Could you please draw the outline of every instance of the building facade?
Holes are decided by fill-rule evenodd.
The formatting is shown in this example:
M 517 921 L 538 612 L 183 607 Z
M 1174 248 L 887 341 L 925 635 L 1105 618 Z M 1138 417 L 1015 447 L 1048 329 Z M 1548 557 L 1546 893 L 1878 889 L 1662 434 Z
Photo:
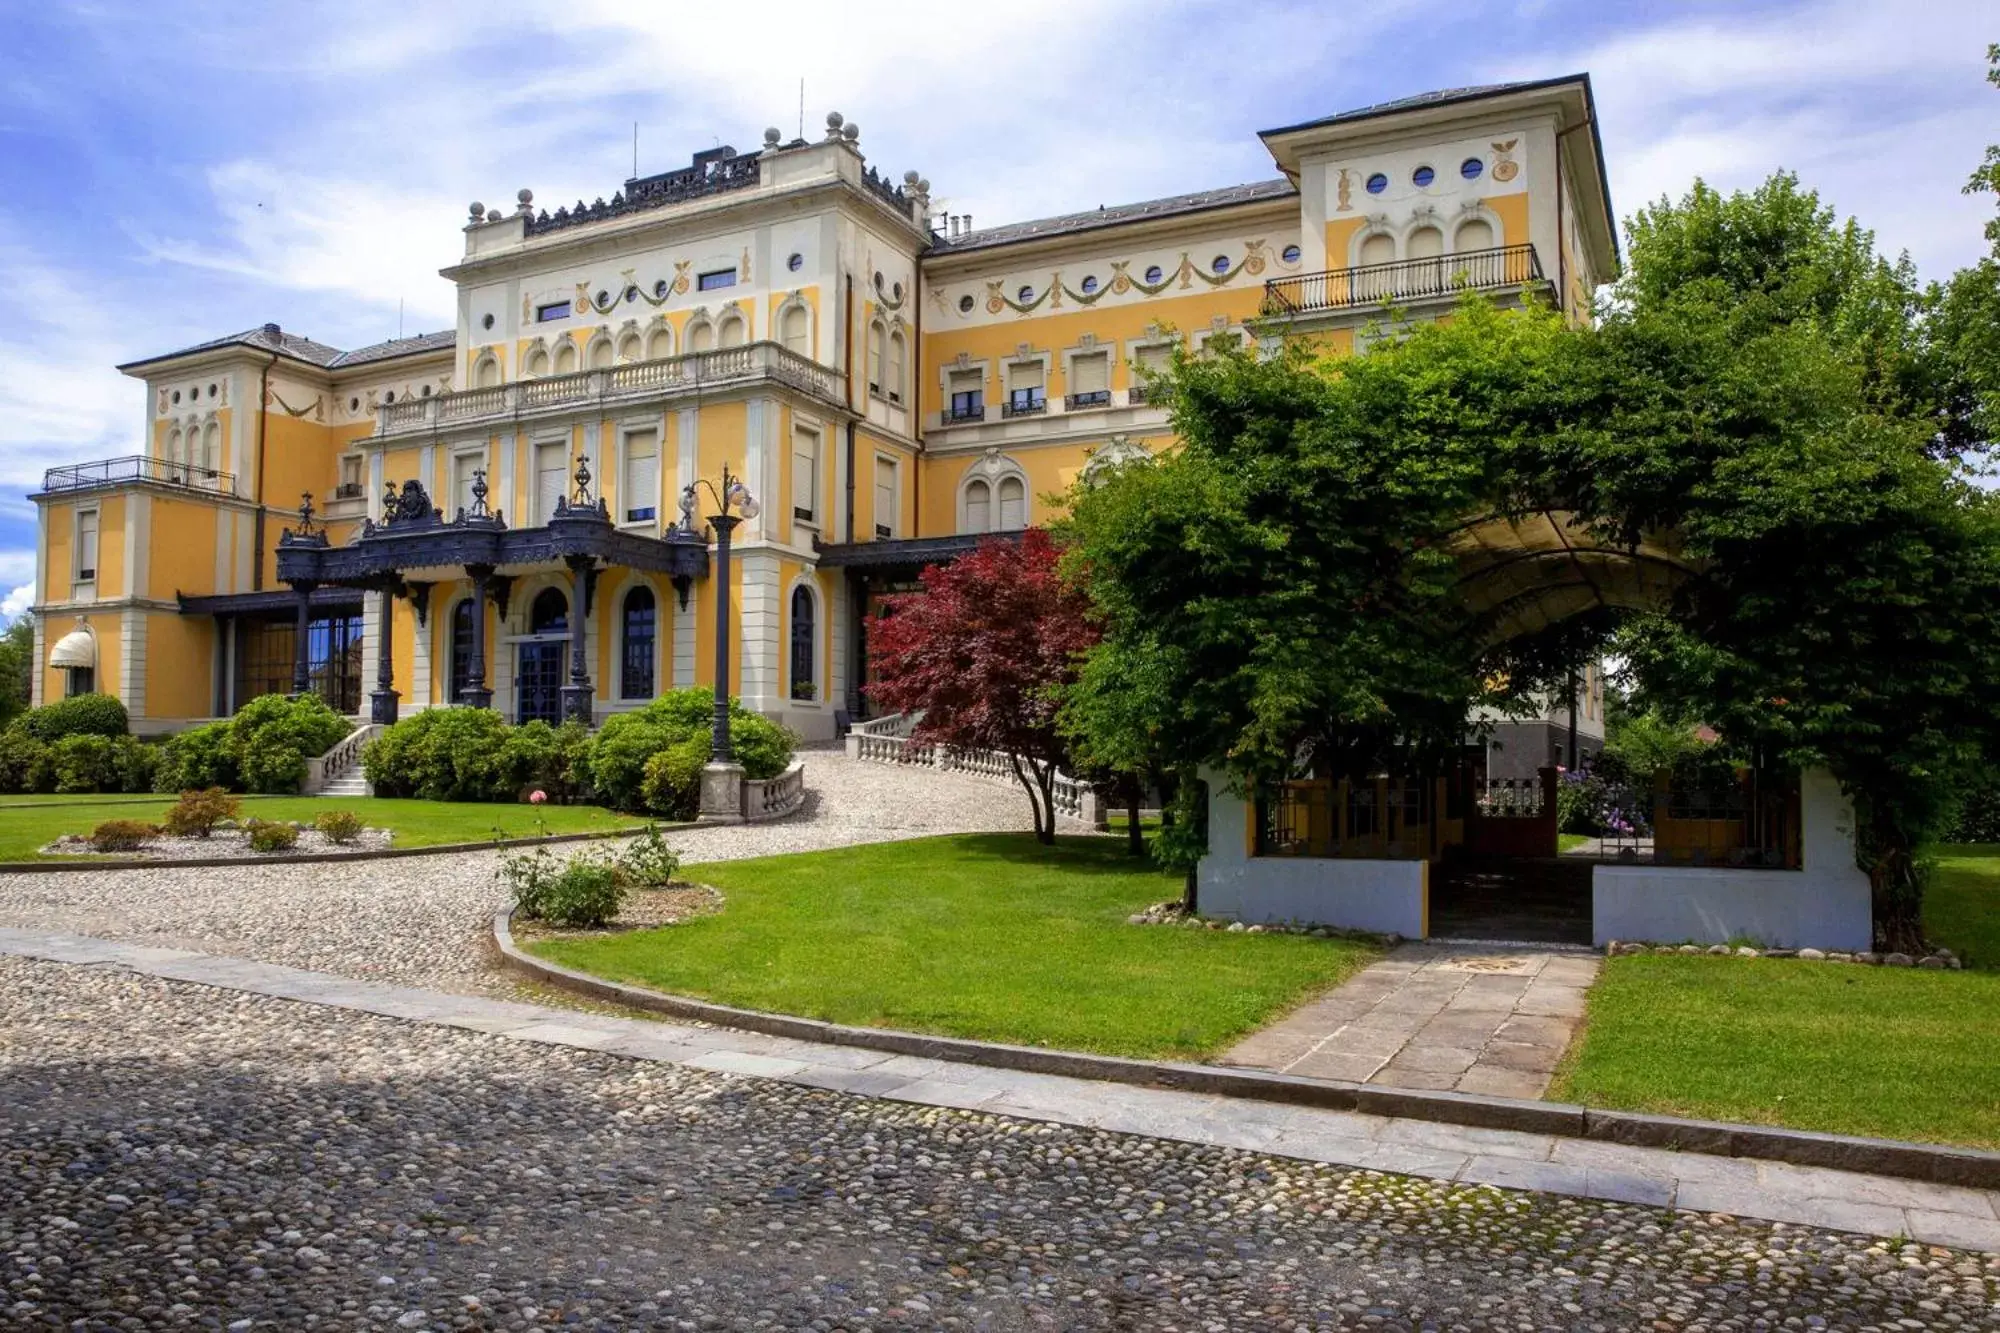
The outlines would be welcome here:
M 271 325 L 120 367 L 147 385 L 144 450 L 129 457 L 50 468 L 38 503 L 35 701 L 95 688 L 121 697 L 143 733 L 227 715 L 258 694 L 309 688 L 358 718 L 481 703 L 519 719 L 610 715 L 674 686 L 713 684 L 719 603 L 729 606 L 731 687 L 748 706 L 817 739 L 863 714 L 864 619 L 880 597 L 989 533 L 1032 526 L 1079 476 L 1173 443 L 1148 379 L 1181 346 L 1198 355 L 1225 340 L 1273 347 L 1290 337 L 1347 352 L 1395 320 L 1435 318 L 1469 285 L 1511 302 L 1533 291 L 1579 320 L 1615 265 L 1613 227 L 1587 76 L 1424 95 L 1264 133 L 1271 180 L 989 229 L 933 211 L 929 183 L 910 171 L 896 185 L 864 160 L 857 128 L 830 114 L 823 137 L 698 153 L 687 168 L 627 181 L 610 200 L 546 210 L 524 189 L 508 209 L 471 206 L 457 263 L 454 329 L 344 352 Z M 726 473 L 756 501 L 733 534 L 727 599 L 709 518 Z

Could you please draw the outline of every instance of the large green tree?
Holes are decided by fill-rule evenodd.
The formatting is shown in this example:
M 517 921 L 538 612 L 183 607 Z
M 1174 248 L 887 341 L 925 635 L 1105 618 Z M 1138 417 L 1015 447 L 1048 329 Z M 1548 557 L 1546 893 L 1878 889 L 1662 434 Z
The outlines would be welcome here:
M 1151 744 L 1252 787 L 1311 765 L 1342 771 L 1459 741 L 1471 705 L 1539 685 L 1619 620 L 1600 611 L 1529 638 L 1491 643 L 1464 600 L 1449 537 L 1469 517 L 1568 511 L 1617 543 L 1672 531 L 1698 571 L 1637 640 L 1648 691 L 1780 762 L 1828 765 L 1856 799 L 1883 932 L 1898 944 L 1915 940 L 1921 891 L 1917 854 L 1963 774 L 2000 744 L 2000 516 L 1940 446 L 1936 399 L 1921 392 L 1921 312 L 1902 273 L 1782 176 L 1754 195 L 1723 199 L 1703 189 L 1634 223 L 1630 273 L 1597 328 L 1572 328 L 1544 309 L 1504 313 L 1469 298 L 1449 323 L 1423 325 L 1345 361 L 1227 356 L 1178 364 L 1170 397 L 1182 447 L 1161 463 L 1074 496 L 1070 558 L 1108 629 L 1075 688 L 1077 712 L 1143 731 Z M 1094 698 L 1116 690 L 1129 695 L 1115 711 Z

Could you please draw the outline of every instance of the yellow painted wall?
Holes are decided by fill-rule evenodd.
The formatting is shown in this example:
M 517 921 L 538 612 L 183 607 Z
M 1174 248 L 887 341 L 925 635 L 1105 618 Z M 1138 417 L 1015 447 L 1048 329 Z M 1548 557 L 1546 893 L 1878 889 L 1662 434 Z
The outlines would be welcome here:
M 167 601 L 182 592 L 194 595 L 224 591 L 215 587 L 217 529 L 220 511 L 213 505 L 153 495 L 150 504 L 151 537 L 146 595 Z M 149 659 L 157 663 L 160 639 L 149 635 Z
M 1093 451 L 1107 443 L 1109 438 L 1042 446 L 1019 446 L 1003 450 L 1004 457 L 1020 466 L 1027 477 L 1028 503 L 1027 522 L 1032 526 L 1045 526 L 1057 515 L 1049 497 L 1069 491 Z M 924 458 L 921 536 L 954 535 L 958 530 L 958 489 L 968 469 L 984 455 L 977 454 Z M 1171 435 L 1133 438 L 1156 453 L 1170 445 Z
M 172 612 L 156 612 L 147 614 L 145 716 L 181 720 L 214 716 L 214 622 L 208 617 L 184 617 Z M 100 684 L 105 683 L 100 668 Z

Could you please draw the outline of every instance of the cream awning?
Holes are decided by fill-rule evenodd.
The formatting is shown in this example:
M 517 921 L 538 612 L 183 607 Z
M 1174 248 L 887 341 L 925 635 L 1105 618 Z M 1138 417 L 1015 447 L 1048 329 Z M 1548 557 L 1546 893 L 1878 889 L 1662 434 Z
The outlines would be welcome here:
M 64 636 L 56 642 L 49 654 L 49 665 L 60 668 L 95 668 L 95 640 L 87 630 L 77 629 Z

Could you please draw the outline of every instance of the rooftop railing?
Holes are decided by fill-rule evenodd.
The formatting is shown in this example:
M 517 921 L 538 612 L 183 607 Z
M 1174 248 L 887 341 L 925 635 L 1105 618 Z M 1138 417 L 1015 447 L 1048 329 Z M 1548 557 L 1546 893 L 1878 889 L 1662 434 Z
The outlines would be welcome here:
M 1533 244 L 1521 244 L 1320 272 L 1266 281 L 1262 312 L 1266 317 L 1285 317 L 1358 308 L 1419 299 L 1449 297 L 1462 290 L 1489 291 L 1543 282 L 1544 276 Z
M 601 401 L 608 402 L 705 389 L 743 381 L 770 380 L 835 403 L 841 398 L 838 372 L 767 340 L 740 346 L 540 378 L 401 401 L 378 408 L 377 436 L 487 418 L 513 417 Z
M 43 492 L 58 492 L 103 488 L 138 482 L 147 482 L 223 494 L 235 494 L 235 479 L 232 474 L 196 465 L 145 455 L 133 455 L 49 468 L 44 475 Z

